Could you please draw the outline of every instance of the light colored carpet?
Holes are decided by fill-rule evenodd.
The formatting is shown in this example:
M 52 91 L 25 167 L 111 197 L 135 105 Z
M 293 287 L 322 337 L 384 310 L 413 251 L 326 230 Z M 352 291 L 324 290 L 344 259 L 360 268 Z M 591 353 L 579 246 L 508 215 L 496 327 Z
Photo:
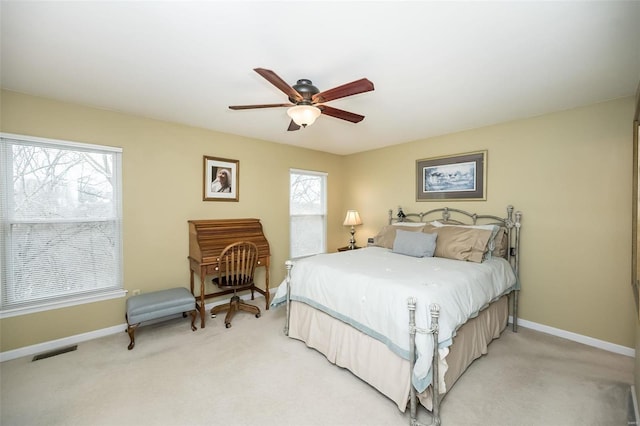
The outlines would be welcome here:
M 208 320 L 206 328 L 191 332 L 188 319 L 178 318 L 138 329 L 135 350 L 127 351 L 128 337 L 125 332 L 79 344 L 77 351 L 33 362 L 27 357 L 4 362 L 0 366 L 0 422 L 3 426 L 36 425 L 231 425 L 409 425 L 408 413 L 401 413 L 391 401 L 347 371 L 331 364 L 321 355 L 300 342 L 283 336 L 284 309 L 266 311 L 258 320 L 252 314 L 239 313 L 234 320 L 232 328 L 225 330 L 223 316 Z M 550 425 L 624 425 L 627 421 L 627 395 L 633 379 L 633 359 L 522 328 L 517 335 L 508 330 L 490 345 L 489 354 L 474 362 L 443 401 L 441 412 L 443 425 Z M 419 419 L 425 423 L 429 419 L 427 411 L 420 406 Z M 263 308 L 263 299 L 254 302 Z

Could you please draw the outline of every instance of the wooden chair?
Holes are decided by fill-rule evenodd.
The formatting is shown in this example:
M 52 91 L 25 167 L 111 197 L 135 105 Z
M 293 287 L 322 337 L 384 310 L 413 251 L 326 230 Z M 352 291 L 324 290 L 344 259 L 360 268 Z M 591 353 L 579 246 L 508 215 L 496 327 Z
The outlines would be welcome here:
M 211 317 L 215 318 L 217 314 L 224 311 L 228 311 L 225 320 L 225 324 L 226 328 L 230 328 L 232 319 L 236 312 L 243 311 L 254 313 L 257 319 L 261 316 L 260 309 L 241 300 L 236 292 L 250 288 L 253 300 L 254 280 L 254 274 L 258 261 L 258 250 L 256 244 L 246 241 L 241 241 L 229 245 L 223 249 L 220 255 L 217 259 L 218 266 L 216 267 L 217 275 L 212 281 L 222 290 L 233 289 L 233 294 L 230 303 L 216 306 L 211 309 Z

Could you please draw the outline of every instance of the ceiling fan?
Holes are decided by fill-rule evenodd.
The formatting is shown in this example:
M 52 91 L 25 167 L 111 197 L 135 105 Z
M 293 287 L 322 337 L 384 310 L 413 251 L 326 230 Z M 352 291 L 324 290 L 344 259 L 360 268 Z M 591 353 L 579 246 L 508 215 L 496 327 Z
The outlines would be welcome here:
M 348 83 L 322 92 L 307 79 L 299 79 L 295 85 L 291 86 L 282 79 L 273 71 L 262 68 L 255 68 L 254 70 L 272 84 L 287 95 L 290 103 L 253 105 L 228 106 L 233 110 L 281 107 L 289 107 L 287 113 L 292 119 L 287 130 L 294 131 L 312 124 L 319 115 L 323 114 L 354 123 L 362 121 L 364 116 L 328 106 L 323 103 L 337 99 L 374 90 L 374 86 L 372 82 L 365 78 Z

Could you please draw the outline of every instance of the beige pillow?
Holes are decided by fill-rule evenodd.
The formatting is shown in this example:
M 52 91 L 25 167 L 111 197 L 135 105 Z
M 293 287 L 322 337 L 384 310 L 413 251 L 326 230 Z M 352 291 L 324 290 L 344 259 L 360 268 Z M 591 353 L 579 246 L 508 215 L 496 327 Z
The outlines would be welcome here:
M 374 238 L 373 245 L 390 249 L 394 248 L 393 247 L 396 235 L 396 230 L 400 229 L 403 230 L 415 232 L 418 232 L 422 231 L 422 227 L 411 226 L 391 225 L 385 225 L 381 230 Z
M 484 254 L 487 250 L 487 245 L 492 235 L 492 231 L 488 230 L 453 226 L 446 226 L 444 227 L 432 227 L 435 229 L 429 229 L 425 228 L 424 232 L 437 233 L 436 248 L 434 256 L 458 260 L 480 263 L 482 262 Z
M 506 230 L 507 229 L 501 226 L 494 239 L 494 244 L 495 244 L 494 248 L 492 252 L 492 256 L 507 258 L 508 240 L 508 236 Z
M 429 224 L 425 224 L 424 229 L 423 227 L 423 232 L 428 233 L 437 233 L 438 229 L 440 229 L 439 227 Z

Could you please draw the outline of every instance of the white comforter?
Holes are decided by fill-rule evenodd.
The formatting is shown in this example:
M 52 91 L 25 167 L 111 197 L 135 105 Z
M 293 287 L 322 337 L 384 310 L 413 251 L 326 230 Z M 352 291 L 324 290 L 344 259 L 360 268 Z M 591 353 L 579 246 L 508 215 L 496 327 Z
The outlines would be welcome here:
M 409 341 L 407 300 L 411 297 L 417 298 L 416 319 L 417 328 L 429 328 L 429 304 L 436 303 L 440 306 L 439 333 L 440 356 L 445 357 L 457 329 L 492 301 L 514 288 L 516 279 L 511 267 L 505 259 L 493 258 L 480 264 L 439 258 L 417 258 L 393 253 L 388 248 L 368 247 L 358 250 L 312 256 L 295 261 L 291 274 L 291 300 L 301 301 L 340 319 L 367 334 L 383 342 L 402 358 L 409 359 Z M 430 335 L 416 334 L 417 358 L 413 381 L 414 386 L 421 393 L 431 382 L 431 365 L 433 350 L 433 340 Z M 278 306 L 286 301 L 286 279 L 278 289 L 271 306 Z

